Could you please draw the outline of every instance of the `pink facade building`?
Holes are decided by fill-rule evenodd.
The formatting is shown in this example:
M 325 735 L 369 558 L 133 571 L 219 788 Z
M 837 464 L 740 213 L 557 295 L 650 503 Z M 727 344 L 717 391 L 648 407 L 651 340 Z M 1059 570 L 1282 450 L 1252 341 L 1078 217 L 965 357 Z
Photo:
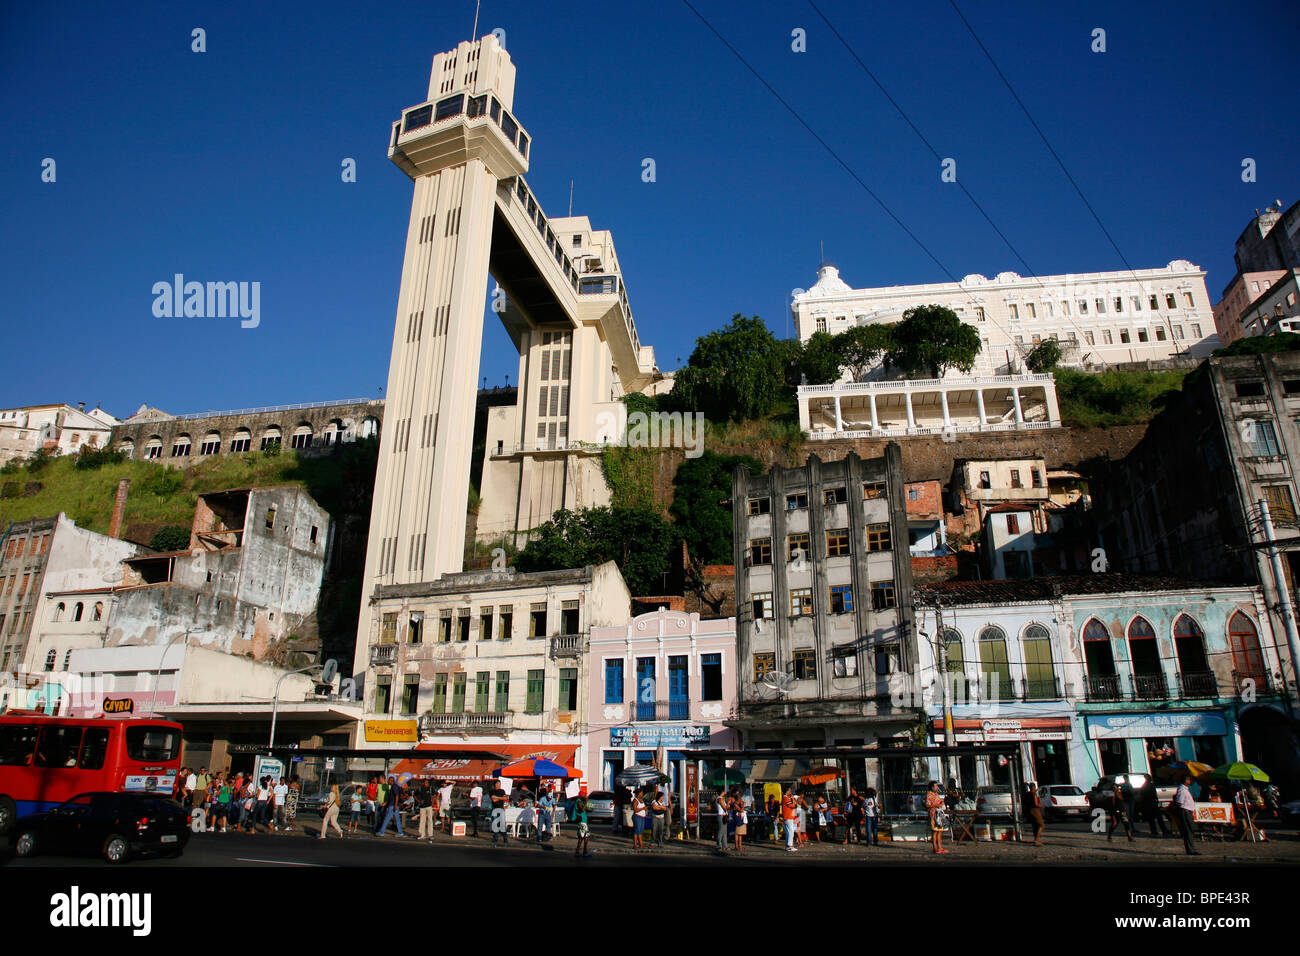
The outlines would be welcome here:
M 627 766 L 666 758 L 674 792 L 680 789 L 681 750 L 696 748 L 728 749 L 739 743 L 734 731 L 724 725 L 736 704 L 735 618 L 701 619 L 699 614 L 662 609 L 635 617 L 625 626 L 591 627 L 589 644 L 588 733 L 585 769 L 591 790 L 611 789 L 614 775 Z
M 1248 320 L 1254 312 L 1254 303 L 1268 292 L 1275 282 L 1286 274 L 1286 270 L 1271 270 L 1256 272 L 1238 273 L 1225 289 L 1221 300 L 1213 308 L 1213 315 L 1219 335 L 1224 344 L 1228 345 L 1252 333 L 1247 331 Z

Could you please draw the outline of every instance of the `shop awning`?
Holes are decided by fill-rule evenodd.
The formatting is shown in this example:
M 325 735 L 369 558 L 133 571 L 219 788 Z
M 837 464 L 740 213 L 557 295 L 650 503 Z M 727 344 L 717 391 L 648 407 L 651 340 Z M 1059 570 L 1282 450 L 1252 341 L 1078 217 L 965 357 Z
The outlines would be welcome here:
M 807 760 L 789 759 L 754 760 L 748 778 L 753 782 L 776 781 L 797 781 L 802 774 L 811 766 L 811 762 Z
M 504 763 L 496 755 L 505 755 L 508 762 L 526 759 L 548 759 L 558 764 L 571 766 L 576 758 L 577 745 L 493 744 L 480 747 L 469 745 L 443 747 L 428 745 L 413 748 L 412 755 L 396 764 L 389 772 L 396 775 L 410 774 L 417 779 L 442 779 L 458 781 L 495 779 L 495 773 Z M 473 758 L 470 753 L 475 750 L 481 750 L 486 756 L 482 759 Z

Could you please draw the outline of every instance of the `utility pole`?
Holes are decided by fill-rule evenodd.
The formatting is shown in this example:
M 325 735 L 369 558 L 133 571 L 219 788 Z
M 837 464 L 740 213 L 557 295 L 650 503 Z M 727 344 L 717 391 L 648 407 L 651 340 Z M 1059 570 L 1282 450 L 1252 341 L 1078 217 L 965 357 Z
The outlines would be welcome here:
M 1279 549 L 1275 545 L 1274 530 L 1267 500 L 1260 499 L 1259 505 L 1265 538 L 1265 542 L 1268 546 L 1269 559 L 1290 654 L 1293 686 L 1300 687 L 1300 679 L 1297 675 L 1298 648 L 1300 641 L 1294 612 L 1284 573 Z M 1289 708 L 1291 699 L 1285 688 L 1285 670 L 1283 670 L 1284 692 L 1287 698 Z
M 935 603 L 936 625 L 935 641 L 939 666 L 939 678 L 942 689 L 942 705 L 945 747 L 951 748 L 955 742 L 955 729 L 952 715 L 951 688 L 949 676 L 946 643 L 943 638 L 942 609 L 941 604 L 937 599 Z M 950 754 L 945 753 L 943 759 L 944 773 L 945 779 L 943 783 L 946 792 L 948 781 L 955 779 L 952 769 Z

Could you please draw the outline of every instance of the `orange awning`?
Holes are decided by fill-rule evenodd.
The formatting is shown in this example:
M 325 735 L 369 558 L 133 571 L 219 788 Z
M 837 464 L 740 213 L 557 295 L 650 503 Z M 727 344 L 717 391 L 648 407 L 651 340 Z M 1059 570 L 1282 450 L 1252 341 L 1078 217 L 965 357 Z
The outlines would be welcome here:
M 425 745 L 414 748 L 412 757 L 398 762 L 388 772 L 397 776 L 408 774 L 417 779 L 476 780 L 496 779 L 494 772 L 502 766 L 502 762 L 495 759 L 438 758 L 439 751 L 454 751 L 458 753 L 479 750 L 491 753 L 508 755 L 509 762 L 527 759 L 547 759 L 563 765 L 571 765 L 576 757 L 577 745 L 497 744 L 471 745 L 441 747 L 436 745 Z

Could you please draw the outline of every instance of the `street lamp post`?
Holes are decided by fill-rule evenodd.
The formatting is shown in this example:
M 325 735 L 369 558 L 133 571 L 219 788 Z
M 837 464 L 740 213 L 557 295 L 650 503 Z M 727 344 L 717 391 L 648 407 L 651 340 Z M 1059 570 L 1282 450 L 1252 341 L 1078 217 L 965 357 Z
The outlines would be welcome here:
M 271 752 L 273 748 L 278 710 L 278 696 L 281 684 L 287 677 L 295 674 L 308 672 L 319 668 L 320 664 L 314 664 L 299 669 L 288 671 L 282 675 L 277 681 L 273 698 L 273 709 L 268 746 L 268 756 L 274 756 Z
M 161 653 L 155 676 L 151 697 L 150 714 L 155 716 L 156 699 L 158 686 L 161 679 L 161 673 L 166 654 L 174 644 L 178 637 L 184 637 L 187 646 L 191 628 L 187 628 L 182 635 L 175 635 L 169 640 Z

